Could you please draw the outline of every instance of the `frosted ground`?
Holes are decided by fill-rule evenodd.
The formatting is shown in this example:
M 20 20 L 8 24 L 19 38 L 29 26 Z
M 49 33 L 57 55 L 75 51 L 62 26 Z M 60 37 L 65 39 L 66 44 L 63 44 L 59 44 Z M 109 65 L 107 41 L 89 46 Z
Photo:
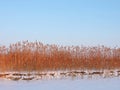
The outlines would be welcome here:
M 59 79 L 43 80 L 37 80 L 25 81 L 21 80 L 19 81 L 15 81 L 4 79 L 0 79 L 0 90 L 120 90 L 120 77 L 115 77 L 111 78 L 106 78 L 98 79 L 100 78 L 94 79 L 71 79 L 73 78 L 69 79 L 68 78 L 66 79 Z

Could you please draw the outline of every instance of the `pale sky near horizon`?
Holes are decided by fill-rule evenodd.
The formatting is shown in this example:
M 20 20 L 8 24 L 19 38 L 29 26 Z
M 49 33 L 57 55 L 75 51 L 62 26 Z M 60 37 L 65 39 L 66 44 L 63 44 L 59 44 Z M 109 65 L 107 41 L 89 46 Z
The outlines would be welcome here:
M 71 45 L 85 45 L 89 46 L 93 45 L 120 46 L 120 0 L 0 0 L 0 45 L 6 44 L 5 45 L 19 41 L 27 40 L 31 41 L 35 41 L 35 40 L 50 44 Z

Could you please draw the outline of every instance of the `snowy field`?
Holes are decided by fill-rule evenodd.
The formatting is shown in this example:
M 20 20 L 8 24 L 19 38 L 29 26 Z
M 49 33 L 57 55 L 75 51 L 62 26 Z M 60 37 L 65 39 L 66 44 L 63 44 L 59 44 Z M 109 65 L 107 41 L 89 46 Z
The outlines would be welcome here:
M 0 79 L 0 90 L 120 90 L 120 77 L 113 77 L 115 78 L 110 78 L 94 79 L 71 79 L 73 78 L 69 79 L 68 78 L 66 79 L 60 79 L 44 80 L 37 80 L 25 81 L 21 80 L 19 81 L 15 81 L 4 79 Z

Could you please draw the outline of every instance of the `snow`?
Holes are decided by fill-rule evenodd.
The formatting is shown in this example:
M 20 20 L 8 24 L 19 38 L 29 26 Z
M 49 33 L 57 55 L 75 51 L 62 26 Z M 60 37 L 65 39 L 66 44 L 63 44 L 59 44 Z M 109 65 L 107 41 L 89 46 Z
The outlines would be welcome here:
M 0 79 L 0 90 L 120 90 L 120 77 L 115 77 L 113 78 L 106 78 L 102 79 L 104 78 L 90 79 L 71 79 L 73 78 L 69 79 L 68 78 L 66 79 L 55 79 L 49 80 L 51 79 L 47 80 L 39 80 L 23 81 L 24 80 L 15 81 L 4 79 Z
M 120 76 L 119 71 L 120 73 L 120 70 L 109 70 L 99 71 L 95 71 L 91 70 L 87 71 L 73 70 L 75 71 L 55 71 L 39 72 L 6 72 L 2 73 L 1 71 L 0 75 L 0 79 L 1 78 L 17 81 L 18 80 L 39 80 L 44 79 L 42 80 L 51 79 L 49 80 L 54 79 L 62 79 L 71 78 L 69 77 L 74 78 L 85 78 L 83 79 L 88 78 L 103 78 L 114 77 L 118 77 Z

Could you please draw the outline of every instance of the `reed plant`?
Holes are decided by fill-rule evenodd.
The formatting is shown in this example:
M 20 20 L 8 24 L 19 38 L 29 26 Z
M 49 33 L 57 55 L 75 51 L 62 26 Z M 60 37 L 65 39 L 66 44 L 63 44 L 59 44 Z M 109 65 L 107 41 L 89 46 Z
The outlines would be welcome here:
M 14 44 L 10 44 L 9 47 L 4 46 L 0 46 L 0 71 L 40 71 L 59 70 L 94 70 L 92 69 L 96 70 L 115 69 L 119 69 L 120 67 L 120 49 L 119 47 L 111 48 L 103 46 L 90 47 L 80 46 L 67 46 L 51 45 L 48 44 L 44 45 L 43 43 L 35 41 L 36 42 L 32 42 L 25 41 L 21 42 L 18 42 Z

